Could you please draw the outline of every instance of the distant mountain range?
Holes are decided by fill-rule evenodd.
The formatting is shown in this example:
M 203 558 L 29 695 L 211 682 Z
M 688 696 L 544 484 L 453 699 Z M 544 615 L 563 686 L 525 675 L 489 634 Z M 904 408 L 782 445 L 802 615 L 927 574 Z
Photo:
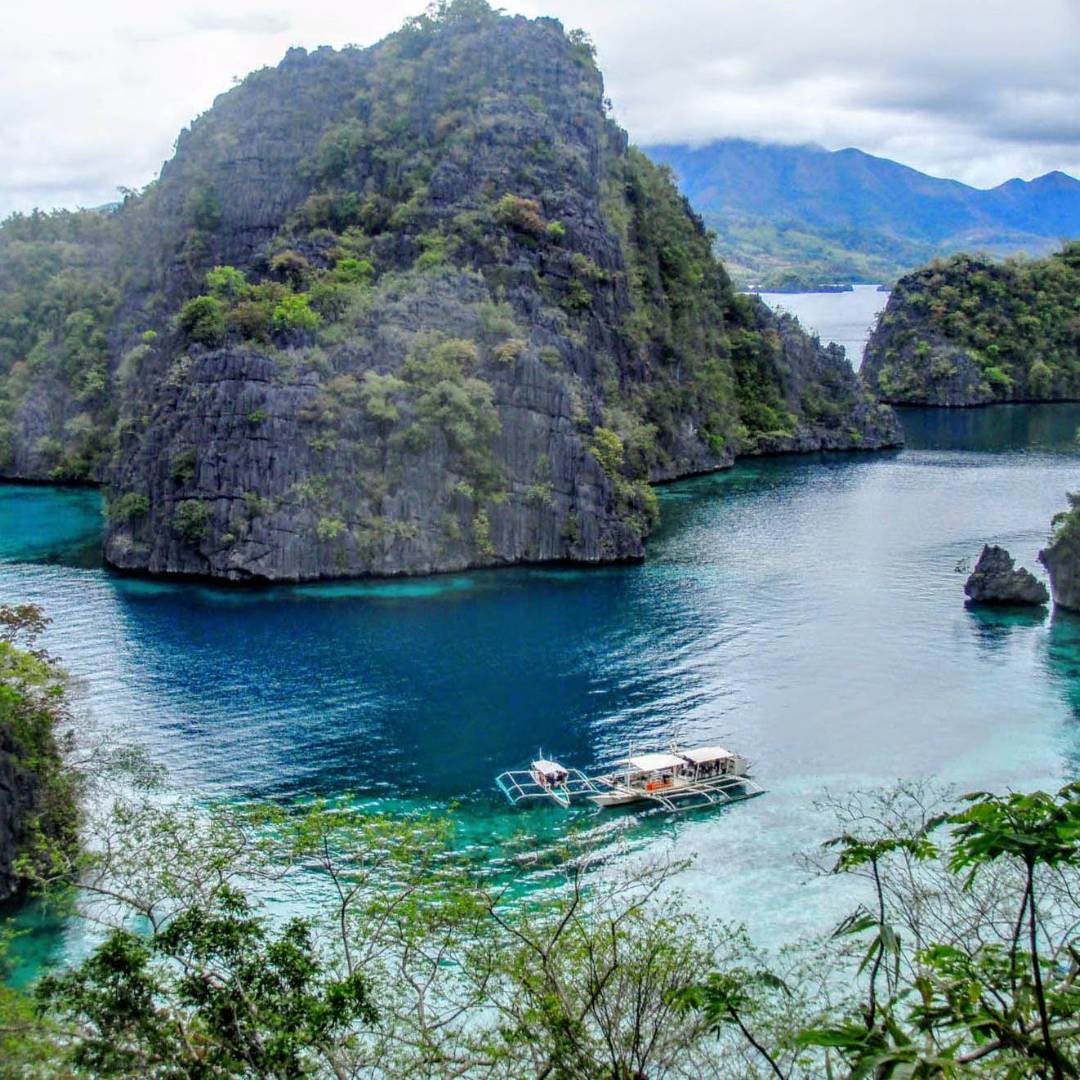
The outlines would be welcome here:
M 888 281 L 936 256 L 976 250 L 998 256 L 1023 251 L 1036 256 L 1058 247 L 1062 239 L 1080 236 L 1080 181 L 1062 172 L 1052 172 L 1030 181 L 1013 179 L 987 191 L 925 174 L 904 165 L 851 148 L 832 152 L 815 145 L 785 146 L 725 138 L 704 146 L 658 145 L 645 148 L 654 161 L 670 166 L 691 203 L 718 235 L 719 252 L 740 284 L 794 288 L 834 281 Z

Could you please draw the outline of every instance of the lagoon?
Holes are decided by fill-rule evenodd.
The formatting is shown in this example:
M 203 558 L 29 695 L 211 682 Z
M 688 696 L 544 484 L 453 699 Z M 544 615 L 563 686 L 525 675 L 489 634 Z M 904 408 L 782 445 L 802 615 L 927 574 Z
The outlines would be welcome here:
M 661 487 L 662 522 L 641 565 L 603 568 L 524 568 L 391 581 L 336 582 L 252 591 L 116 577 L 99 563 L 100 497 L 89 490 L 0 485 L 0 598 L 42 604 L 55 621 L 44 642 L 77 678 L 81 706 L 148 748 L 187 797 L 295 798 L 346 794 L 374 808 L 455 813 L 460 841 L 480 867 L 498 871 L 551 851 L 532 866 L 549 867 L 567 830 L 593 830 L 599 856 L 658 850 L 694 858 L 682 884 L 718 916 L 746 922 L 759 942 L 774 944 L 828 928 L 836 914 L 837 890 L 808 878 L 800 858 L 831 834 L 832 821 L 816 806 L 822 794 L 927 777 L 962 788 L 1052 785 L 1080 776 L 1080 618 L 1068 615 L 972 611 L 964 606 L 962 573 L 986 542 L 1002 543 L 1030 569 L 1067 491 L 1080 486 L 1080 404 L 902 412 L 908 446 L 897 453 L 794 456 L 743 461 L 730 471 Z M 584 768 L 610 763 L 634 745 L 672 740 L 727 743 L 752 758 L 767 796 L 723 810 L 672 817 L 590 809 L 511 811 L 493 787 L 496 773 L 527 762 L 538 749 Z M 821 339 L 842 341 L 862 323 L 869 300 L 858 291 L 781 298 Z M 26 978 L 80 944 L 80 930 L 25 917 L 34 933 L 17 944 L 17 978 Z
M 744 921 L 768 943 L 828 925 L 832 893 L 805 878 L 797 858 L 828 835 L 831 823 L 814 808 L 822 793 L 928 775 L 966 788 L 1059 783 L 1080 773 L 1080 621 L 1070 616 L 975 612 L 964 607 L 959 567 L 974 561 L 983 542 L 1003 543 L 1030 568 L 1067 490 L 1078 485 L 1080 406 L 905 411 L 906 450 L 879 455 L 821 455 L 745 461 L 732 470 L 662 488 L 663 521 L 643 564 L 597 569 L 515 569 L 392 582 L 350 582 L 248 591 L 117 578 L 97 563 L 99 497 L 94 491 L 12 486 L 0 488 L 0 593 L 6 602 L 40 602 L 54 619 L 45 644 L 77 677 L 83 706 L 148 748 L 189 796 L 289 798 L 346 793 L 382 808 L 456 809 L 462 840 L 481 865 L 503 866 L 524 848 L 555 844 L 568 827 L 602 826 L 598 848 L 674 846 L 696 860 L 684 883 L 717 914 Z M 664 819 L 596 810 L 512 812 L 492 787 L 495 773 L 528 760 L 538 748 L 584 768 L 608 763 L 635 745 L 725 742 L 751 757 L 768 795 L 726 810 Z M 63 940 L 51 931 L 36 942 L 59 956 Z

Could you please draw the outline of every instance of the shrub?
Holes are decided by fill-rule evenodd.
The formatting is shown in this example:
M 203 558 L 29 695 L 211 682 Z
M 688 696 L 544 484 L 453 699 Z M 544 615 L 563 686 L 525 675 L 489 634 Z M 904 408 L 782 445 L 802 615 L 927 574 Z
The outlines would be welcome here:
M 144 515 L 150 510 L 150 501 L 146 495 L 134 492 L 128 492 L 108 504 L 108 515 L 111 520 L 117 522 L 125 522 Z
M 206 274 L 206 285 L 212 295 L 224 300 L 234 301 L 243 297 L 250 291 L 250 287 L 243 272 L 232 266 L 227 265 L 215 267 Z
M 308 260 L 302 255 L 294 250 L 290 249 L 279 253 L 272 258 L 270 262 L 271 273 L 280 280 L 289 284 L 294 288 L 301 288 L 311 271 L 311 266 Z
M 125 386 L 133 377 L 137 376 L 145 360 L 152 353 L 152 346 L 148 343 L 143 342 L 135 346 L 122 356 L 116 372 L 116 380 L 121 386 Z
M 450 338 L 439 341 L 426 340 L 419 342 L 408 357 L 401 371 L 407 380 L 422 385 L 428 385 L 443 379 L 459 379 L 474 368 L 479 360 L 479 351 L 475 343 L 469 339 Z
M 34 444 L 34 452 L 39 456 L 48 460 L 59 458 L 63 452 L 63 446 L 59 439 L 52 436 L 41 436 Z
M 589 449 L 607 476 L 612 477 L 616 476 L 623 465 L 625 453 L 622 439 L 615 431 L 602 427 L 596 427 L 593 432 L 592 439 Z
M 348 310 L 353 297 L 354 290 L 348 286 L 328 280 L 323 280 L 314 284 L 308 294 L 310 306 L 320 318 L 332 323 L 341 319 Z
M 560 222 L 556 220 L 548 223 L 545 230 L 545 234 L 550 241 L 557 244 L 561 243 L 564 239 L 566 235 L 566 227 Z
M 228 311 L 227 322 L 243 339 L 263 343 L 269 342 L 271 325 L 271 310 L 268 304 L 253 300 L 243 300 Z
M 205 184 L 201 184 L 192 189 L 186 201 L 186 210 L 190 221 L 195 230 L 202 232 L 212 232 L 219 224 L 221 220 L 221 207 L 220 202 L 212 186 Z
M 539 237 L 545 233 L 545 224 L 542 217 L 540 205 L 534 200 L 507 193 L 495 206 L 495 217 L 498 222 L 528 235 Z
M 313 333 L 320 326 L 320 319 L 317 313 L 311 309 L 309 295 L 302 293 L 288 293 L 282 297 L 274 307 L 271 320 L 274 331 L 281 332 Z
M 196 342 L 212 347 L 218 344 L 224 339 L 226 332 L 226 309 L 220 300 L 211 295 L 201 295 L 187 301 L 181 308 L 178 318 L 178 325 L 189 341 Z
M 318 175 L 325 180 L 338 179 L 346 172 L 368 141 L 363 125 L 358 120 L 348 120 L 329 129 L 322 138 L 316 151 L 315 166 Z
M 362 284 L 370 282 L 375 274 L 375 268 L 372 262 L 366 258 L 345 257 L 337 262 L 334 268 L 333 275 L 336 280 L 345 284 Z
M 253 492 L 246 492 L 243 497 L 245 513 L 252 519 L 272 513 L 276 507 L 273 500 Z
M 208 534 L 212 510 L 209 504 L 198 500 L 183 500 L 177 507 L 173 515 L 172 522 L 174 531 L 189 544 L 196 544 Z
M 406 382 L 392 375 L 385 375 L 369 370 L 364 373 L 363 381 L 358 391 L 361 404 L 366 415 L 374 420 L 389 424 L 395 423 L 400 417 L 400 410 L 392 399 L 406 390 Z
M 186 448 L 172 458 L 170 469 L 171 477 L 179 483 L 184 484 L 192 482 L 196 474 L 196 451 L 192 448 Z
M 479 319 L 481 335 L 485 342 L 490 342 L 514 336 L 519 331 L 514 315 L 513 310 L 507 302 L 484 301 L 476 306 L 476 311 Z
M 474 517 L 472 524 L 473 538 L 478 552 L 485 557 L 493 557 L 495 552 L 490 533 L 490 521 L 486 510 L 479 510 Z
M 318 520 L 316 531 L 319 540 L 323 542 L 328 542 L 333 540 L 346 529 L 345 522 L 338 518 L 332 517 L 323 517 Z
M 525 350 L 528 344 L 521 338 L 510 338 L 498 344 L 493 350 L 493 355 L 496 361 L 502 364 L 511 365 Z

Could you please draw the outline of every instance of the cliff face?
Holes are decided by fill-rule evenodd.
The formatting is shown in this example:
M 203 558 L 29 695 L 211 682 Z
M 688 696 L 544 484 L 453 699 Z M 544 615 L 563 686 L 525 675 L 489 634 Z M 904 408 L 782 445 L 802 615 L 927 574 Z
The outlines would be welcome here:
M 861 374 L 880 399 L 896 404 L 966 406 L 1015 401 L 1056 401 L 1080 399 L 1080 335 L 1077 331 L 1076 298 L 1080 293 L 1080 244 L 1072 243 L 1048 259 L 995 263 L 980 257 L 958 256 L 908 275 L 898 282 L 869 340 Z
M 41 783 L 36 773 L 23 762 L 7 732 L 0 730 L 0 902 L 17 892 L 22 882 L 15 870 L 16 861 L 30 836 L 41 807 Z
M 1055 516 L 1052 523 L 1053 529 L 1051 540 L 1047 547 L 1039 552 L 1038 559 L 1047 570 L 1050 580 L 1051 592 L 1055 606 L 1080 613 L 1080 493 L 1072 493 L 1067 496 L 1069 509 Z
M 184 132 L 158 183 L 113 214 L 112 305 L 100 315 L 109 359 L 98 408 L 81 421 L 86 449 L 69 448 L 70 407 L 51 421 L 26 419 L 85 390 L 59 361 L 48 387 L 29 370 L 26 392 L 7 378 L 9 476 L 81 468 L 110 487 L 106 557 L 120 568 L 247 579 L 300 579 L 334 575 L 418 573 L 529 560 L 596 561 L 639 557 L 656 512 L 650 482 L 728 466 L 738 453 L 881 447 L 900 442 L 893 413 L 875 403 L 841 357 L 733 289 L 699 222 L 664 173 L 627 145 L 626 135 L 605 116 L 602 81 L 587 43 L 552 20 L 501 17 L 468 0 L 458 0 L 438 19 L 422 17 L 369 50 L 290 52 L 280 66 L 252 74 Z
M 38 608 L 0 606 L 0 902 L 15 894 L 34 873 L 51 873 L 74 848 L 77 827 L 76 778 L 64 765 L 57 733 L 62 723 L 68 720 L 63 673 L 43 654 L 15 647 L 17 636 L 33 640 L 47 622 Z

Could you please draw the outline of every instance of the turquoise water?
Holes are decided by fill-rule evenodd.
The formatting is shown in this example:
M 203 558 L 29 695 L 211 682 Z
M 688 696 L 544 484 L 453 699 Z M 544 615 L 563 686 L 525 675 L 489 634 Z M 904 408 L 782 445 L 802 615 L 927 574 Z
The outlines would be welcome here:
M 147 746 L 191 795 L 289 797 L 347 792 L 391 806 L 442 808 L 456 800 L 463 834 L 479 860 L 494 861 L 518 852 L 511 838 L 524 825 L 556 838 L 568 819 L 558 811 L 512 812 L 492 788 L 494 774 L 543 751 L 586 769 L 613 760 L 633 742 L 724 742 L 752 757 L 768 795 L 729 809 L 660 822 L 579 810 L 577 824 L 615 823 L 644 846 L 672 844 L 697 860 L 685 884 L 719 914 L 747 921 L 756 936 L 771 942 L 823 925 L 833 915 L 831 894 L 800 871 L 796 856 L 829 835 L 831 824 L 813 809 L 820 793 L 921 775 L 993 788 L 1055 783 L 1080 772 L 1080 622 L 1064 615 L 995 614 L 966 610 L 956 564 L 975 560 L 984 541 L 1003 543 L 1030 569 L 1067 490 L 1080 487 L 1079 406 L 905 412 L 909 446 L 901 452 L 760 460 L 661 489 L 663 522 L 642 565 L 603 569 L 518 569 L 386 583 L 366 582 L 243 591 L 125 579 L 106 572 L 92 555 L 101 513 L 95 492 L 0 486 L 0 598 L 41 603 L 55 620 L 44 644 L 76 675 L 84 707 Z M 25 948 L 35 963 L 65 948 L 55 927 L 42 928 Z

